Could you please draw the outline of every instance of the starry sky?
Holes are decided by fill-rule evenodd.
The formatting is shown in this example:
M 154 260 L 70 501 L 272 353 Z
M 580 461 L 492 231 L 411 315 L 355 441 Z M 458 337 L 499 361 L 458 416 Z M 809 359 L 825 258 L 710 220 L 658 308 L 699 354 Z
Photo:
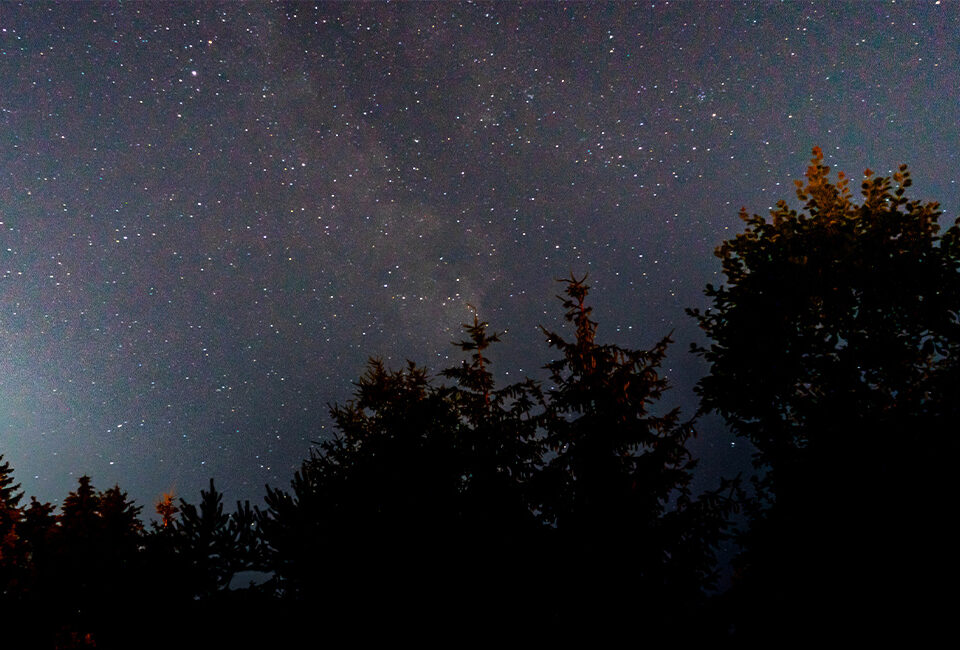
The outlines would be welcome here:
M 951 223 L 960 209 L 957 178 L 960 113 L 960 8 L 955 3 L 863 2 L 487 3 L 6 3 L 0 7 L 0 446 L 27 494 L 59 502 L 85 472 L 100 489 L 118 483 L 148 511 L 165 490 L 195 501 L 212 476 L 231 502 L 262 499 L 264 483 L 285 487 L 313 442 L 331 434 L 326 404 L 347 400 L 368 356 L 380 356 L 396 368 L 409 358 L 438 371 L 461 358 L 451 345 L 474 305 L 505 341 L 491 353 L 502 381 L 540 376 L 551 355 L 537 326 L 563 328 L 556 278 L 587 273 L 601 340 L 645 348 L 673 330 L 675 342 L 664 369 L 674 387 L 664 405 L 697 408 L 691 388 L 705 369 L 687 350 L 700 335 L 683 308 L 704 306 L 703 285 L 720 279 L 714 247 L 740 230 L 739 207 L 761 213 L 792 193 L 815 145 L 823 147 L 828 163 L 857 177 L 866 166 L 885 174 L 905 161 L 915 176 L 914 197 L 940 201 Z M 710 474 L 738 468 L 749 455 L 714 421 L 705 419 L 694 447 Z

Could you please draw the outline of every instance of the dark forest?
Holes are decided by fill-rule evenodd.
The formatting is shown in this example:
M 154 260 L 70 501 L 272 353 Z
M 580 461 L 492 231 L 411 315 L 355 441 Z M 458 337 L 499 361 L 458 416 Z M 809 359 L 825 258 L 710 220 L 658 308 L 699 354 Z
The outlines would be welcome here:
M 551 356 L 541 378 L 498 386 L 493 371 L 501 332 L 478 315 L 463 327 L 459 364 L 436 372 L 413 361 L 398 369 L 372 358 L 350 401 L 329 408 L 338 435 L 320 440 L 287 486 L 267 486 L 262 504 L 230 504 L 212 479 L 197 501 L 165 494 L 147 513 L 119 486 L 101 490 L 85 475 L 58 508 L 24 495 L 8 462 L 0 464 L 0 604 L 4 646 L 45 648 L 260 647 L 306 637 L 313 646 L 338 636 L 435 638 L 458 644 L 517 633 L 540 639 L 629 632 L 635 639 L 780 645 L 806 639 L 923 636 L 945 619 L 952 603 L 936 598 L 937 585 L 955 590 L 956 434 L 960 380 L 960 225 L 940 228 L 938 204 L 907 198 L 912 179 L 905 165 L 889 178 L 865 171 L 857 199 L 842 172 L 834 181 L 817 148 L 804 179 L 795 183 L 799 210 L 781 200 L 767 218 L 741 211 L 745 229 L 717 247 L 724 283 L 704 288 L 710 307 L 689 310 L 708 341 L 685 352 L 672 351 L 669 334 L 648 350 L 603 343 L 586 278 L 573 274 L 558 283 L 567 329 L 541 332 Z M 724 479 L 702 492 L 691 489 L 700 465 L 687 446 L 705 414 L 715 414 L 755 450 L 753 471 Z M 687 414 L 671 408 L 671 389 L 660 370 L 667 352 L 700 355 L 709 369 L 695 387 L 701 410 Z M 734 547 L 729 585 L 721 583 L 720 548 Z

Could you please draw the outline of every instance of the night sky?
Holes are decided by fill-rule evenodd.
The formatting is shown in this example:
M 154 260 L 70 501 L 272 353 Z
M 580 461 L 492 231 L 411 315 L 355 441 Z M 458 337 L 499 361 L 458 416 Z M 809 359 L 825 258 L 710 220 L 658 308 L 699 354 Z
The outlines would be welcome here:
M 508 331 L 492 356 L 503 381 L 546 376 L 539 368 L 552 359 L 537 325 L 563 328 L 556 278 L 587 273 L 601 341 L 647 348 L 672 330 L 676 341 L 664 369 L 674 385 L 663 406 L 697 407 L 690 389 L 705 369 L 687 350 L 699 333 L 683 308 L 705 305 L 703 286 L 720 279 L 714 247 L 740 230 L 739 207 L 763 214 L 780 198 L 790 199 L 815 145 L 823 147 L 828 164 L 857 178 L 866 166 L 885 174 L 905 161 L 914 173 L 913 197 L 940 201 L 951 223 L 960 209 L 957 179 L 960 112 L 960 7 L 940 2 L 547 4 L 77 3 L 0 4 L 0 446 L 27 494 L 59 502 L 85 472 L 101 490 L 118 483 L 149 512 L 161 492 L 172 490 L 194 502 L 212 476 L 228 499 L 262 499 L 264 483 L 285 487 L 313 442 L 331 434 L 326 404 L 347 400 L 368 356 L 380 356 L 396 368 L 410 358 L 438 372 L 461 358 L 451 343 L 475 306 L 496 331 Z M 748 453 L 712 420 L 705 420 L 694 448 L 710 474 L 742 466 Z

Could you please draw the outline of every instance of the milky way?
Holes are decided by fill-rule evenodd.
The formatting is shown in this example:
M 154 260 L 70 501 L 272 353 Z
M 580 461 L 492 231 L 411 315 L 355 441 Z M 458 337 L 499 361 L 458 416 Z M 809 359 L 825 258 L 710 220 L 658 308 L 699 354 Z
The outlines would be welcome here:
M 690 390 L 704 368 L 686 350 L 698 334 L 683 309 L 703 305 L 702 286 L 719 278 L 713 248 L 740 229 L 739 206 L 761 213 L 790 194 L 815 144 L 823 147 L 829 163 L 852 174 L 910 163 L 917 197 L 941 201 L 950 222 L 960 206 L 956 181 L 960 74 L 960 10 L 935 3 L 426 4 L 158 3 L 0 4 L 0 447 L 27 493 L 56 502 L 86 473 L 102 488 L 118 483 L 146 507 L 170 488 L 193 500 L 211 476 L 231 499 L 260 499 L 264 484 L 285 485 L 313 442 L 331 434 L 326 404 L 347 400 L 368 356 L 381 356 L 396 367 L 409 357 L 438 372 L 459 358 L 451 344 L 473 305 L 505 337 L 494 359 L 502 380 L 536 376 L 551 356 L 536 325 L 562 328 L 555 278 L 588 272 L 601 339 L 646 348 L 672 330 L 676 341 L 665 369 L 676 389 L 666 399 L 691 415 L 696 406 Z M 696 450 L 717 473 L 744 462 L 728 435 L 706 419 Z

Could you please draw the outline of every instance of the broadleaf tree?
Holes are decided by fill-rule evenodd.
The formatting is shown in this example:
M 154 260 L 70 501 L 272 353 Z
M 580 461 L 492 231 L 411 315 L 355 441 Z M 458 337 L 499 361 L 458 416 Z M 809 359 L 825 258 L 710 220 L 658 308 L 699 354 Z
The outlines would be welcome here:
M 691 311 L 711 342 L 693 348 L 710 366 L 697 388 L 704 410 L 721 414 L 731 428 L 756 447 L 758 497 L 740 565 L 743 591 L 768 610 L 760 618 L 775 626 L 804 609 L 821 621 L 840 613 L 846 600 L 858 597 L 877 605 L 911 582 L 908 555 L 947 558 L 928 551 L 945 548 L 945 519 L 957 494 L 949 464 L 959 450 L 956 434 L 957 357 L 960 350 L 960 230 L 956 224 L 941 232 L 939 204 L 906 198 L 913 181 L 905 165 L 887 178 L 866 169 L 857 203 L 842 171 L 834 182 L 821 150 L 815 147 L 805 180 L 795 181 L 799 210 L 780 200 L 767 218 L 741 210 L 746 229 L 717 248 L 726 282 L 705 288 L 710 308 Z

